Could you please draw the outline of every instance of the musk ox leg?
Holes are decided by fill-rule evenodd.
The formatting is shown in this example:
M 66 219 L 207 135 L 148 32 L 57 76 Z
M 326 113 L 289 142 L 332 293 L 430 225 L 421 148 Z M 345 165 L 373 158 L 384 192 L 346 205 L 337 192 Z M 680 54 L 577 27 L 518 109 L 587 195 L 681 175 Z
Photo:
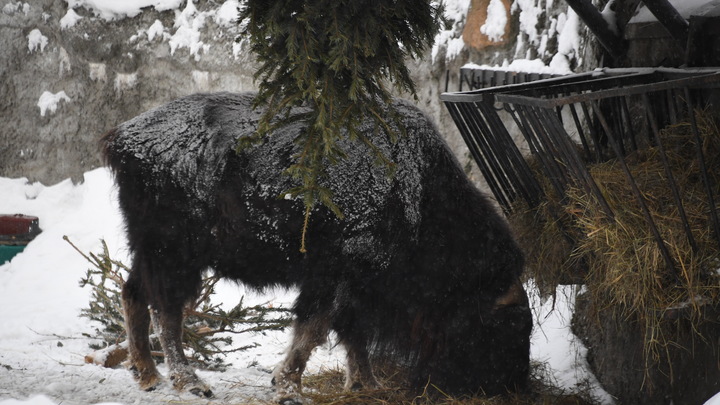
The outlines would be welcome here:
M 372 390 L 383 388 L 377 380 L 373 373 L 368 351 L 365 342 L 359 342 L 343 340 L 343 344 L 347 352 L 347 362 L 345 386 L 345 390 L 352 391 L 356 391 L 365 389 Z
M 151 355 L 149 336 L 150 316 L 148 309 L 148 304 L 143 292 L 140 288 L 139 276 L 134 271 L 129 274 L 128 279 L 122 288 L 122 297 L 129 350 L 130 362 L 130 369 L 143 390 L 153 390 L 161 380 Z
M 305 369 L 308 360 L 314 348 L 326 342 L 329 329 L 329 316 L 318 315 L 304 321 L 295 320 L 293 340 L 286 357 L 273 373 L 273 380 L 276 390 L 275 400 L 282 405 L 302 404 L 301 389 L 301 376 Z
M 173 304 L 162 303 L 156 307 L 152 307 L 154 324 L 165 355 L 165 360 L 168 366 L 170 379 L 174 388 L 178 390 L 186 390 L 198 396 L 212 397 L 212 390 L 198 377 L 190 366 L 183 350 L 182 339 L 183 303 L 178 302 Z

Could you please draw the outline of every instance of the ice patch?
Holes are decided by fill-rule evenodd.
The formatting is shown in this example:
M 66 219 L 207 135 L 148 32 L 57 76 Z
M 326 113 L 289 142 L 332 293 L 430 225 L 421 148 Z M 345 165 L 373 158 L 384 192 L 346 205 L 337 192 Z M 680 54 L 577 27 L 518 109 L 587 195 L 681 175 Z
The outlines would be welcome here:
M 61 101 L 70 102 L 71 100 L 63 90 L 59 92 L 54 94 L 46 90 L 40 97 L 37 105 L 40 109 L 40 113 L 43 118 L 48 110 L 52 115 L 57 111 L 58 106 Z

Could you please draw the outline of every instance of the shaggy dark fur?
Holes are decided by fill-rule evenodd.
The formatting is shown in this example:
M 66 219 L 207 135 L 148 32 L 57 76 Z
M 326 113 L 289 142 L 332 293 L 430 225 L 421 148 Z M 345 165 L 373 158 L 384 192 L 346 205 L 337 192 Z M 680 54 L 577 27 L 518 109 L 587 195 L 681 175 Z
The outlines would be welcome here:
M 300 378 L 311 349 L 324 341 L 328 330 L 333 330 L 348 350 L 348 388 L 377 386 L 367 356 L 389 358 L 410 370 L 410 383 L 421 388 L 429 382 L 449 394 L 497 394 L 524 388 L 528 376 L 529 338 L 532 323 L 524 291 L 517 281 L 523 269 L 523 258 L 506 224 L 487 199 L 472 186 L 430 121 L 417 109 L 402 101 L 395 102 L 407 134 L 394 143 L 369 123 L 361 129 L 398 165 L 393 177 L 375 165 L 364 145 L 344 143 L 348 159 L 330 168 L 323 184 L 335 192 L 335 199 L 346 217 L 341 220 L 323 206 L 313 209 L 307 239 L 308 253 L 299 253 L 304 211 L 301 199 L 282 198 L 282 193 L 296 185 L 282 173 L 297 152 L 294 140 L 303 129 L 300 123 L 288 126 L 258 145 L 238 154 L 233 149 L 237 138 L 253 133 L 260 113 L 250 108 L 254 95 L 221 93 L 188 96 L 145 113 L 117 127 L 103 139 L 106 158 L 115 175 L 133 257 L 132 270 L 123 293 L 133 369 L 143 389 L 152 389 L 161 380 L 150 357 L 147 334 L 150 306 L 168 361 L 173 385 L 210 396 L 210 391 L 189 368 L 180 346 L 181 307 L 198 292 L 202 271 L 210 267 L 223 276 L 260 289 L 270 286 L 297 287 L 300 293 L 294 306 L 296 318 L 294 341 L 287 360 L 275 372 L 279 400 L 299 401 Z

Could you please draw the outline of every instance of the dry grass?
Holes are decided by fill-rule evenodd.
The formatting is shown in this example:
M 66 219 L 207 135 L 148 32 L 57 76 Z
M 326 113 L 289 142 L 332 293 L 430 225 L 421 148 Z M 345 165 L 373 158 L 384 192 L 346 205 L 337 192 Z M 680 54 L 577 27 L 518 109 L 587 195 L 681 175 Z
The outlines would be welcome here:
M 702 307 L 708 303 L 717 304 L 720 293 L 720 282 L 717 270 L 720 266 L 720 251 L 718 241 L 711 228 L 708 200 L 701 177 L 694 139 L 689 122 L 664 128 L 661 137 L 673 176 L 678 186 L 690 228 L 697 244 L 697 249 L 693 249 L 687 237 L 664 170 L 659 149 L 654 146 L 627 156 L 628 166 L 647 204 L 674 265 L 668 265 L 623 171 L 617 159 L 593 165 L 588 168 L 615 215 L 614 221 L 608 220 L 594 199 L 582 189 L 569 187 L 566 201 L 561 205 L 558 199 L 551 198 L 533 211 L 519 206 L 511 221 L 528 254 L 530 276 L 536 278 L 543 291 L 550 292 L 570 274 L 581 274 L 592 296 L 595 311 L 613 311 L 617 319 L 637 321 L 646 328 L 646 362 L 656 361 L 664 347 L 674 343 L 665 330 L 665 315 L 671 310 L 675 315 L 679 309 L 696 322 L 702 322 Z M 708 172 L 716 194 L 720 183 L 720 131 L 715 117 L 701 112 L 698 122 Z M 575 241 L 574 245 L 565 241 L 565 234 L 570 234 Z
M 304 378 L 304 395 L 312 405 L 549 405 L 553 404 L 566 405 L 591 405 L 596 403 L 590 397 L 588 392 L 577 394 L 568 394 L 554 387 L 547 382 L 549 378 L 542 365 L 535 364 L 529 392 L 522 394 L 512 394 L 490 398 L 481 396 L 469 397 L 452 397 L 444 394 L 431 387 L 427 387 L 425 391 L 419 394 L 409 392 L 400 388 L 403 382 L 398 379 L 396 374 L 379 371 L 379 379 L 385 388 L 380 390 L 370 391 L 349 392 L 343 391 L 344 377 L 344 372 L 338 369 L 328 370 L 314 375 L 310 375 Z

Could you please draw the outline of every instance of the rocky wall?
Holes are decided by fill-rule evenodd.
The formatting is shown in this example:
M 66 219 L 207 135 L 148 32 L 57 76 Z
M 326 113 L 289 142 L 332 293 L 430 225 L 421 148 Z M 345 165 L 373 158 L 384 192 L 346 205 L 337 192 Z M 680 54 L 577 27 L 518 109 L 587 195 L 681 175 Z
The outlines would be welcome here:
M 256 66 L 242 42 L 236 44 L 237 25 L 228 18 L 228 11 L 237 7 L 237 0 L 188 2 L 176 0 L 177 5 L 167 10 L 145 8 L 135 16 L 104 14 L 82 6 L 84 0 L 70 0 L 75 8 L 60 0 L 0 1 L 0 117 L 0 177 L 25 177 L 48 184 L 70 177 L 75 181 L 81 180 L 82 173 L 101 165 L 96 141 L 109 129 L 141 112 L 180 96 L 203 91 L 243 91 L 255 89 L 253 76 Z M 518 58 L 531 57 L 549 63 L 558 53 L 576 67 L 581 60 L 572 45 L 564 52 L 558 47 L 560 36 L 559 24 L 568 20 L 563 3 L 549 0 L 451 0 L 445 2 L 449 25 L 437 37 L 435 46 L 423 60 L 409 61 L 418 91 L 417 105 L 433 118 L 473 180 L 479 181 L 480 177 L 456 128 L 438 97 L 443 92 L 457 90 L 459 68 L 469 62 L 500 65 Z

